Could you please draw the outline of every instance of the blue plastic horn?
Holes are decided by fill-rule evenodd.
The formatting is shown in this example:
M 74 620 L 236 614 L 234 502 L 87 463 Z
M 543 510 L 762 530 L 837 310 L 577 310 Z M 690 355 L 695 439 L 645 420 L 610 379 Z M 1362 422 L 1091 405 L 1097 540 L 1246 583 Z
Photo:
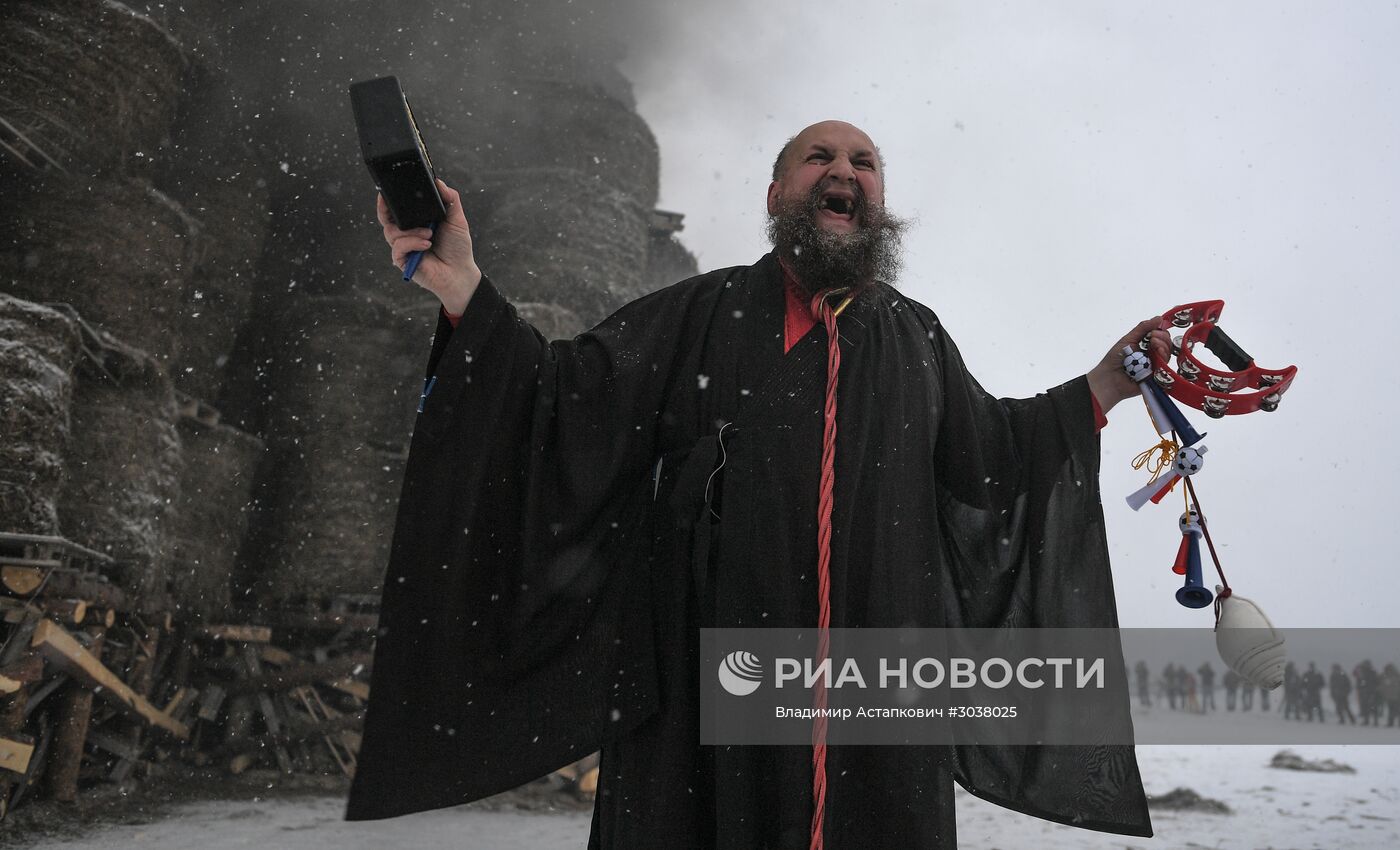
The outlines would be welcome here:
M 1192 446 L 1203 438 L 1206 434 L 1196 432 L 1192 426 L 1166 392 L 1154 379 L 1149 378 L 1141 382 L 1151 392 L 1169 421 L 1178 438 L 1184 446 Z
M 1188 535 L 1187 569 L 1183 586 L 1176 591 L 1176 600 L 1183 606 L 1195 609 L 1206 607 L 1212 603 L 1215 595 L 1203 585 L 1202 574 L 1202 563 L 1200 552 L 1199 537 L 1195 535 Z

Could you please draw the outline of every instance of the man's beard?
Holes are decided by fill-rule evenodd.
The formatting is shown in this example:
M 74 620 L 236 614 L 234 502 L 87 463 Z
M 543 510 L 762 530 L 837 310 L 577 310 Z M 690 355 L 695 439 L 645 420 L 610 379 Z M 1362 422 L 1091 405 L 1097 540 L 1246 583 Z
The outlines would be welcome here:
M 822 228 L 818 220 L 824 186 L 818 185 L 805 197 L 779 201 L 777 211 L 769 216 L 767 231 L 772 244 L 810 296 L 827 289 L 850 287 L 858 292 L 873 285 L 875 281 L 894 282 L 902 262 L 902 237 L 907 227 L 906 221 L 888 212 L 885 208 L 871 205 L 857 186 L 853 212 L 856 229 L 849 233 L 835 233 Z

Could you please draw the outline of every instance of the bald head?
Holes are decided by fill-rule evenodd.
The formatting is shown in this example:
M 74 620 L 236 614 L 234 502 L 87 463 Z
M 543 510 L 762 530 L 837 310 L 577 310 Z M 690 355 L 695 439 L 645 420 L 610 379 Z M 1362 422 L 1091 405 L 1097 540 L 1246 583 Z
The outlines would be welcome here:
M 830 132 L 852 132 L 859 135 L 870 149 L 874 152 L 880 173 L 883 177 L 885 163 L 882 154 L 866 133 L 848 122 L 836 120 L 827 120 L 809 126 L 787 140 L 774 161 L 772 175 L 772 180 L 776 181 L 780 179 L 788 164 L 788 160 L 794 150 L 799 150 L 815 136 L 823 136 Z

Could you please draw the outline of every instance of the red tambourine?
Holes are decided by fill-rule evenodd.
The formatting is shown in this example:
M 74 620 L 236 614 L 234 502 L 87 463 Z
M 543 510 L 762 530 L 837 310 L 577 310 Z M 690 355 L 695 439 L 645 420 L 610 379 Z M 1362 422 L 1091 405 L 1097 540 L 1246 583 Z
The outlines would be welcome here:
M 1142 347 L 1151 354 L 1154 380 L 1172 397 L 1191 409 L 1200 410 L 1212 418 L 1276 409 L 1296 374 L 1296 366 L 1273 369 L 1262 368 L 1217 325 L 1224 303 L 1221 299 L 1180 305 L 1164 313 L 1159 327 L 1164 330 L 1186 328 L 1174 350 L 1177 356 L 1177 368 L 1173 369 L 1169 360 L 1162 359 L 1144 343 Z M 1201 362 L 1191 351 L 1201 343 L 1231 371 L 1222 371 Z

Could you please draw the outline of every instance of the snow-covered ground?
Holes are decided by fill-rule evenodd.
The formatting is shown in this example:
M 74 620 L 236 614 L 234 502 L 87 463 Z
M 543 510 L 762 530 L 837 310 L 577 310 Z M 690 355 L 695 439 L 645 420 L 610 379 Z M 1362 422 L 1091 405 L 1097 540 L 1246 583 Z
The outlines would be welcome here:
M 959 791 L 957 798 L 960 847 L 980 850 L 1030 848 L 1057 850 L 1064 848 L 1220 848 L 1224 850 L 1344 850 L 1393 850 L 1400 847 L 1400 746 L 1300 746 L 1287 748 L 1308 760 L 1333 759 L 1356 768 L 1356 774 L 1299 772 L 1268 767 L 1279 746 L 1184 746 L 1152 745 L 1138 747 L 1139 763 L 1148 794 L 1160 795 L 1182 786 L 1232 807 L 1232 816 L 1153 810 L 1154 839 L 1106 835 L 1052 824 L 1010 813 Z
M 1292 850 L 1362 848 L 1381 850 L 1400 848 L 1400 746 L 1310 746 L 1289 748 L 1308 759 L 1334 759 L 1356 768 L 1354 775 L 1298 772 L 1267 767 L 1278 746 L 1153 746 L 1137 748 L 1148 793 L 1160 795 L 1182 786 L 1231 806 L 1232 816 L 1154 811 L 1155 839 L 1141 839 L 1107 835 L 1051 824 L 1003 810 L 959 791 L 957 800 L 960 847 L 980 850 L 1087 848 L 1199 848 Z M 255 847 L 267 850 L 358 850 L 362 848 L 478 848 L 494 850 L 585 848 L 589 829 L 589 813 L 512 812 L 465 807 L 379 822 L 349 823 L 341 820 L 343 801 L 337 798 L 303 798 L 286 800 L 202 802 L 175 807 L 152 823 L 99 828 L 76 840 L 15 843 L 36 850 L 105 850 L 112 847 L 138 847 L 144 850 L 227 850 Z

